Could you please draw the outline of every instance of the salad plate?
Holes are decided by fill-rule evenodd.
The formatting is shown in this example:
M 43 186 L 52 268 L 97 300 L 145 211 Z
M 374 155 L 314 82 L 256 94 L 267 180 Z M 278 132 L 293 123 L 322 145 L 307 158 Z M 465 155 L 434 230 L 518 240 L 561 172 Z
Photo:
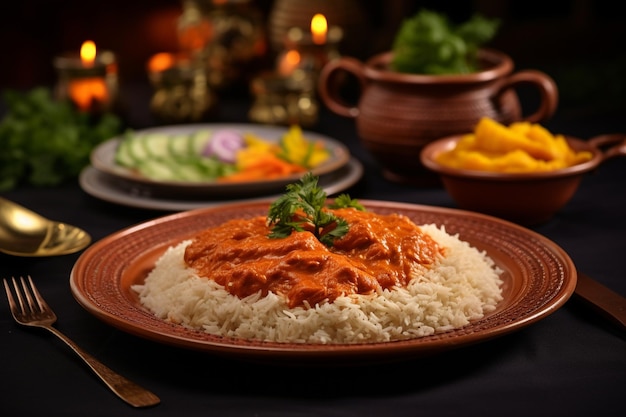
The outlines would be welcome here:
M 142 283 L 158 258 L 170 247 L 209 227 L 215 226 L 233 218 L 246 218 L 266 214 L 271 201 L 246 202 L 175 213 L 121 230 L 100 240 L 83 252 L 74 265 L 70 275 L 70 286 L 74 297 L 83 308 L 106 323 L 128 333 L 160 343 L 246 360 L 281 363 L 312 363 L 341 365 L 393 361 L 426 356 L 487 341 L 519 330 L 547 317 L 562 307 L 573 293 L 577 282 L 576 268 L 567 253 L 552 241 L 533 231 L 502 219 L 463 210 L 394 202 L 359 200 L 368 210 L 384 214 L 398 213 L 407 216 L 417 224 L 436 224 L 487 254 L 501 270 L 503 300 L 499 302 L 495 310 L 461 328 L 413 339 L 373 343 L 331 344 L 283 343 L 217 336 L 160 319 L 142 305 L 132 286 Z
M 161 190 L 133 182 L 127 181 L 98 170 L 92 166 L 88 166 L 80 173 L 79 184 L 83 191 L 95 198 L 112 203 L 130 207 L 162 211 L 184 211 L 224 204 L 278 197 L 279 194 L 270 194 L 261 196 L 243 197 L 231 196 L 211 198 L 201 194 L 181 197 L 169 194 L 161 195 Z M 352 157 L 348 163 L 340 168 L 319 177 L 319 184 L 329 196 L 340 193 L 354 185 L 362 178 L 364 168 L 356 158 Z
M 108 174 L 133 183 L 151 188 L 153 192 L 172 197 L 190 197 L 200 195 L 206 197 L 247 197 L 272 193 L 281 192 L 287 184 L 297 181 L 303 173 L 298 173 L 272 178 L 231 182 L 214 180 L 202 181 L 185 181 L 152 179 L 116 163 L 116 153 L 123 140 L 123 136 L 118 136 L 102 143 L 93 150 L 90 156 L 91 164 L 97 169 Z M 134 135 L 164 135 L 169 136 L 192 135 L 196 132 L 205 131 L 214 132 L 222 130 L 230 130 L 243 134 L 252 134 L 269 143 L 278 143 L 281 137 L 289 131 L 287 127 L 270 126 L 254 124 L 217 124 L 200 124 L 165 126 L 135 131 Z M 320 134 L 308 131 L 302 131 L 304 138 L 310 142 L 320 142 L 329 152 L 331 157 L 309 170 L 313 175 L 320 176 L 330 173 L 342 167 L 348 163 L 351 156 L 347 147 L 339 141 Z

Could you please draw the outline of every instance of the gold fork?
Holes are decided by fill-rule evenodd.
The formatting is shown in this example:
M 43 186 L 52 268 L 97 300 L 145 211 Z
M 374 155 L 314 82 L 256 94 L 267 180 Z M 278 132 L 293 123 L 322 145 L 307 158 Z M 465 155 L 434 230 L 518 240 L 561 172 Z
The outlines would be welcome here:
M 13 296 L 9 284 L 5 278 L 3 280 L 11 312 L 16 322 L 25 326 L 41 327 L 48 330 L 68 345 L 78 356 L 82 358 L 95 374 L 120 398 L 134 407 L 143 407 L 152 406 L 160 403 L 160 399 L 154 394 L 116 373 L 77 346 L 72 340 L 51 325 L 56 322 L 57 318 L 55 314 L 41 296 L 29 275 L 27 281 L 21 276 L 18 284 L 16 279 L 12 278 L 13 288 L 17 298 L 17 303 Z

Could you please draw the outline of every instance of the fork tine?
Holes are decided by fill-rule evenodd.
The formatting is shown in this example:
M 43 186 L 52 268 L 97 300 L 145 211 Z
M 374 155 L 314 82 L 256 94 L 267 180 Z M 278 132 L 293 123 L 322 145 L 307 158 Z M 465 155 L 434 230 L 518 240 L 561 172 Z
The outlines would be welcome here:
M 36 304 L 35 303 L 30 291 L 23 277 L 20 277 L 20 280 L 22 291 L 26 300 L 26 304 L 31 313 L 36 312 L 35 309 Z M 18 292 L 18 298 L 19 296 L 19 290 Z
M 34 284 L 30 275 L 28 275 L 28 280 L 30 287 L 30 291 L 27 286 L 24 279 L 21 277 L 22 284 L 27 298 L 32 310 L 34 310 L 35 302 L 40 311 L 42 312 L 46 310 L 50 310 L 47 304 L 39 292 Z
M 14 315 L 18 308 L 10 287 L 6 279 L 3 278 L 3 282 L 10 308 L 12 314 Z M 15 281 L 13 278 L 13 283 L 15 286 Z
M 23 292 L 21 291 L 17 281 L 16 281 L 15 277 L 12 277 L 13 286 L 21 311 L 23 315 L 27 313 L 27 306 L 29 311 L 31 310 L 28 306 L 28 305 L 25 301 L 23 294 Z M 22 280 L 22 286 L 23 284 L 23 278 Z

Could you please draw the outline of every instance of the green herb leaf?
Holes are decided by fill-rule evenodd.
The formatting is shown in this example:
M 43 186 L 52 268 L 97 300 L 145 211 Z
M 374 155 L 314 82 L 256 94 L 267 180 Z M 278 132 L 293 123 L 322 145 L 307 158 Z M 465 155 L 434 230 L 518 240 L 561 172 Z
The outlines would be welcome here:
M 96 119 L 75 109 L 67 102 L 54 101 L 48 88 L 39 87 L 25 93 L 9 90 L 5 91 L 3 95 L 7 110 L 0 123 L 0 191 L 14 188 L 21 183 L 27 183 L 36 186 L 53 186 L 78 176 L 81 170 L 89 164 L 89 155 L 96 145 L 120 132 L 121 122 L 118 117 L 112 114 L 105 114 Z
M 313 233 L 319 241 L 328 246 L 332 246 L 335 240 L 345 235 L 349 229 L 349 225 L 347 221 L 326 209 L 325 205 L 327 196 L 323 188 L 318 186 L 318 179 L 309 172 L 303 176 L 299 182 L 287 185 L 286 192 L 271 204 L 268 214 L 268 223 L 271 227 L 270 238 L 285 238 L 295 231 L 300 232 L 307 231 Z M 346 195 L 341 195 L 336 199 L 334 207 L 350 207 L 360 210 L 364 210 L 363 206 Z
M 393 45 L 393 59 L 391 63 L 391 68 L 396 71 L 405 73 L 428 74 L 462 74 L 477 71 L 477 54 L 479 47 L 492 39 L 495 35 L 500 23 L 498 19 L 489 19 L 477 14 L 463 24 L 456 26 L 449 22 L 446 16 L 429 10 L 423 9 L 412 17 L 404 21 L 396 35 Z
M 341 194 L 335 198 L 334 203 L 330 204 L 329 207 L 334 209 L 337 208 L 354 208 L 361 211 L 365 211 L 364 206 L 359 203 L 357 199 L 352 199 L 349 195 L 345 194 Z

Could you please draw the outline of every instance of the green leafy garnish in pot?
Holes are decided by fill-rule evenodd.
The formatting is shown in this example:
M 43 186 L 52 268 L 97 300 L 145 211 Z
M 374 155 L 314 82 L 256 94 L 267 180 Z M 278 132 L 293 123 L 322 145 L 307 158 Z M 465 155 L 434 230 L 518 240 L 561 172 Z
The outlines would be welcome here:
M 349 226 L 346 220 L 337 216 L 333 212 L 326 209 L 326 193 L 318 184 L 318 179 L 309 172 L 302 177 L 299 182 L 286 185 L 286 192 L 271 204 L 268 215 L 268 221 L 271 228 L 269 238 L 285 238 L 295 231 L 301 232 L 306 231 L 313 233 L 320 242 L 329 247 L 333 245 L 334 240 L 343 236 L 348 232 Z M 336 197 L 334 204 L 328 208 L 354 208 L 360 210 L 364 210 L 363 206 L 345 194 Z
M 77 177 L 82 169 L 89 164 L 89 155 L 96 145 L 118 134 L 121 129 L 121 120 L 113 114 L 104 114 L 95 118 L 88 114 L 79 112 L 68 102 L 52 100 L 50 89 L 40 87 L 24 93 L 11 90 L 5 91 L 3 95 L 7 110 L 0 122 L 0 191 L 10 190 L 22 183 L 38 186 L 56 186 L 67 180 Z
M 477 55 L 479 47 L 492 39 L 495 35 L 500 24 L 499 19 L 489 19 L 477 14 L 473 16 L 467 21 L 459 25 L 452 24 L 445 15 L 424 9 L 403 22 L 396 36 L 392 47 L 393 57 L 390 68 L 395 71 L 407 73 L 435 75 L 450 74 L 464 74 L 478 71 Z

